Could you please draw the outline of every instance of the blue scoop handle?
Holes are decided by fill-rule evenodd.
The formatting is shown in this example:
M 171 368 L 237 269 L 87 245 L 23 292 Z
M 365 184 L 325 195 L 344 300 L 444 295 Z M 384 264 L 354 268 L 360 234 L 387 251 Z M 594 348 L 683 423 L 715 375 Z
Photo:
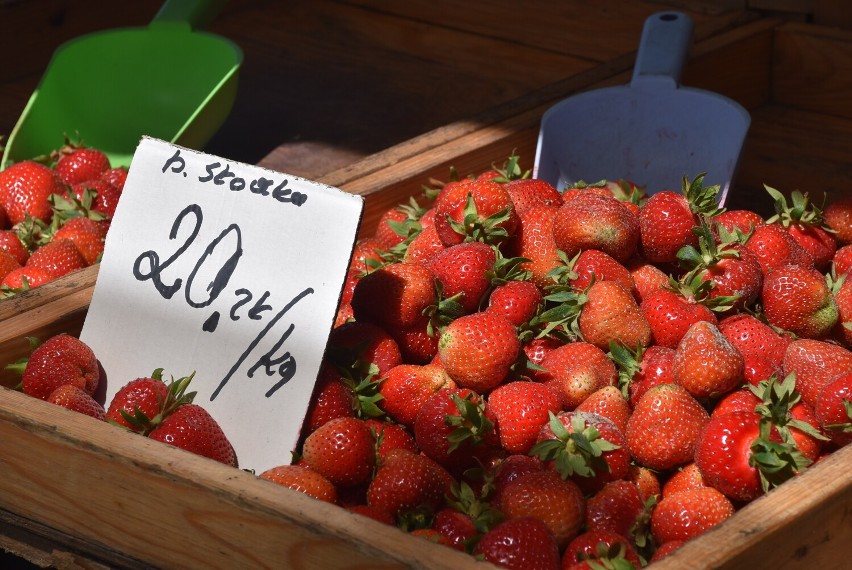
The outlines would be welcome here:
M 656 13 L 646 19 L 644 25 L 631 82 L 632 87 L 647 85 L 668 86 L 675 88 L 680 84 L 681 74 L 692 38 L 693 24 L 689 16 L 681 12 L 669 11 Z

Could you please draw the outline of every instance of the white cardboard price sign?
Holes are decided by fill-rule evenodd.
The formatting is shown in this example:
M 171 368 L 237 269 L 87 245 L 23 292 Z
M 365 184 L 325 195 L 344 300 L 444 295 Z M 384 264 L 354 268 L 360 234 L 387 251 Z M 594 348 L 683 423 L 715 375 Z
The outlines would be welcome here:
M 322 184 L 182 148 L 156 139 L 143 138 L 134 155 L 122 196 L 113 220 L 81 339 L 92 347 L 106 371 L 106 405 L 123 384 L 163 367 L 165 379 L 196 373 L 189 389 L 199 392 L 194 399 L 218 421 L 234 446 L 241 467 L 262 471 L 291 460 L 335 315 L 363 209 L 363 198 Z

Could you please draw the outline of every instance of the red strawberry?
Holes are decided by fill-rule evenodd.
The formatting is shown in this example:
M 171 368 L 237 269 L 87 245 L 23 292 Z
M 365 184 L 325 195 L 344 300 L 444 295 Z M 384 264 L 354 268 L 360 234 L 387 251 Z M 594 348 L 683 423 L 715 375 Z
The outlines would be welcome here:
M 535 443 L 541 427 L 548 422 L 549 414 L 558 412 L 561 408 L 561 398 L 557 393 L 541 383 L 525 381 L 516 381 L 503 384 L 493 389 L 488 396 L 486 414 L 492 422 L 502 448 L 511 453 L 527 453 Z
M 90 347 L 75 337 L 65 334 L 60 334 L 49 338 L 32 351 L 24 369 L 22 377 L 22 391 L 31 396 L 45 400 L 59 387 L 66 384 L 74 385 L 91 395 L 97 389 L 100 377 L 100 369 L 96 356 Z
M 422 320 L 424 310 L 436 303 L 435 278 L 431 271 L 423 265 L 405 263 L 398 263 L 385 266 L 370 273 L 361 278 L 356 285 L 351 303 L 357 320 L 363 320 L 383 325 L 389 333 L 394 329 L 411 327 Z
M 616 281 L 599 281 L 592 284 L 590 288 L 585 292 L 586 300 L 581 309 L 578 322 L 580 332 L 584 340 L 604 350 L 608 350 L 612 342 L 620 344 L 634 350 L 651 344 L 652 332 L 650 325 L 631 292 Z
M 352 256 L 350 261 L 349 270 L 355 273 L 359 277 L 377 268 L 383 264 L 381 247 L 379 241 L 373 237 L 367 237 L 358 240 L 355 245 Z
M 591 394 L 606 386 L 615 385 L 617 378 L 617 372 L 614 364 L 601 349 L 587 342 L 571 342 L 553 349 L 542 360 L 541 367 L 545 370 L 537 374 L 537 380 L 548 384 L 562 396 L 564 409 L 573 410 Z
M 381 463 L 394 449 L 404 449 L 413 452 L 419 452 L 415 437 L 405 426 L 388 421 L 384 421 L 374 418 L 370 418 L 364 421 L 374 435 L 377 459 Z
M 838 448 L 852 442 L 852 371 L 837 376 L 826 383 L 818 395 L 814 409 L 817 420 L 824 431 Z
M 110 170 L 111 166 L 108 157 L 100 150 L 93 148 L 75 148 L 60 155 L 55 167 L 57 173 L 65 184 L 72 186 L 79 183 L 100 178 L 106 171 Z
M 162 379 L 162 369 L 156 369 L 150 377 L 137 378 L 121 386 L 109 404 L 106 414 L 106 420 L 146 436 L 164 420 L 177 407 L 192 401 L 195 392 L 186 392 L 193 376 L 183 377 L 166 384 Z
M 164 419 L 160 425 L 149 434 L 148 438 L 169 444 L 202 456 L 210 458 L 230 466 L 237 467 L 238 463 L 234 449 L 221 427 L 205 409 L 196 404 L 189 403 L 179 406 Z
M 557 206 L 561 204 L 562 196 L 553 185 L 541 179 L 529 178 L 523 178 L 508 181 L 503 184 L 519 216 L 530 207 L 538 205 Z
M 474 241 L 482 241 L 494 244 L 504 241 L 514 233 L 518 220 L 511 198 L 502 185 L 492 180 L 466 179 L 446 184 L 435 200 L 435 228 L 442 243 L 447 246 L 460 243 L 469 238 Z
M 733 234 L 738 232 L 747 235 L 749 234 L 757 227 L 765 223 L 762 216 L 754 211 L 743 209 L 738 209 L 734 210 L 726 210 L 717 214 L 712 218 L 715 225 L 723 227 L 728 232 Z
M 417 445 L 422 452 L 455 474 L 460 474 L 466 469 L 477 466 L 481 460 L 491 449 L 493 424 L 486 416 L 485 403 L 480 396 L 471 390 L 463 388 L 439 390 L 431 396 L 419 410 L 414 425 L 414 434 Z
M 542 289 L 554 283 L 549 275 L 552 270 L 562 265 L 553 233 L 554 222 L 559 211 L 559 206 L 537 205 L 526 209 L 519 217 L 519 222 L 516 232 L 505 245 L 504 251 L 507 256 L 525 258 L 531 260 L 521 264 L 520 269 L 531 272 L 530 280 Z
M 516 280 L 510 280 L 505 283 L 494 288 L 489 295 L 486 311 L 499 313 L 505 316 L 517 327 L 521 327 L 530 321 L 538 312 L 542 303 L 542 292 L 532 281 Z
M 835 232 L 834 235 L 839 244 L 852 244 L 852 196 L 839 196 L 825 207 L 823 214 L 824 222 L 828 226 Z
M 845 279 L 835 282 L 831 289 L 834 295 L 838 310 L 838 317 L 837 322 L 833 328 L 831 336 L 841 344 L 852 349 L 852 276 L 847 274 Z
M 333 329 L 329 336 L 327 350 L 328 359 L 341 370 L 347 371 L 352 378 L 360 380 L 371 373 L 378 378 L 383 376 L 392 368 L 402 363 L 403 359 L 398 345 L 391 335 L 378 325 L 363 321 L 352 321 Z
M 0 284 L 5 289 L 17 292 L 27 290 L 44 284 L 54 279 L 52 275 L 41 268 L 24 266 L 18 269 L 13 270 L 7 274 Z
M 120 191 L 106 181 L 97 179 L 87 181 L 74 184 L 71 188 L 71 192 L 78 202 L 77 209 L 79 210 L 82 205 L 82 213 L 94 219 L 112 219 L 120 196 Z M 99 215 L 90 213 L 94 211 L 102 215 Z
M 637 532 L 641 531 L 640 527 L 646 511 L 645 502 L 640 494 L 638 486 L 634 482 L 626 480 L 616 480 L 607 483 L 597 492 L 588 498 L 586 506 L 585 526 L 587 530 L 600 530 L 618 533 L 625 538 L 632 538 Z
M 814 264 L 813 256 L 806 250 L 779 224 L 765 224 L 757 227 L 745 243 L 745 247 L 751 251 L 757 256 L 764 274 L 768 273 L 772 269 L 785 265 L 799 265 L 806 268 L 812 268 Z
M 692 228 L 698 225 L 698 213 L 713 215 L 719 211 L 715 200 L 719 190 L 719 186 L 703 187 L 704 175 L 699 175 L 693 180 L 683 179 L 681 193 L 670 190 L 663 190 L 652 195 L 641 208 L 639 216 L 641 235 L 641 251 L 644 258 L 655 263 L 675 262 L 678 251 L 686 245 L 698 246 L 698 239 Z
M 462 307 L 465 314 L 475 312 L 479 309 L 491 287 L 491 277 L 489 273 L 494 267 L 497 260 L 496 250 L 483 242 L 466 242 L 450 246 L 439 252 L 428 266 L 443 287 L 443 295 L 447 298 L 454 298 Z
M 543 521 L 554 534 L 557 544 L 562 548 L 580 532 L 585 516 L 585 500 L 579 487 L 573 481 L 563 479 L 553 470 L 541 470 L 523 474 L 506 485 L 500 496 L 501 511 L 510 519 L 531 516 Z
M 379 219 L 376 230 L 373 237 L 376 241 L 379 248 L 383 250 L 390 250 L 404 241 L 407 236 L 407 231 L 405 227 L 405 222 L 410 218 L 408 213 L 403 207 L 394 207 L 385 211 Z
M 675 382 L 672 372 L 672 365 L 675 353 L 675 349 L 659 345 L 652 345 L 642 353 L 638 366 L 638 370 L 629 379 L 628 390 L 631 406 L 635 407 L 639 399 L 651 388 L 658 385 Z
M 396 518 L 410 511 L 420 508 L 427 508 L 434 511 L 441 507 L 445 500 L 445 495 L 449 492 L 452 479 L 442 467 L 427 456 L 400 449 L 390 452 L 378 469 L 367 490 L 367 505 L 388 512 Z
M 102 173 L 100 177 L 101 179 L 106 181 L 116 188 L 120 192 L 123 190 L 126 180 L 128 172 L 127 168 L 123 167 L 114 167 Z
M 571 269 L 578 276 L 571 281 L 571 285 L 580 290 L 584 290 L 595 281 L 616 281 L 627 290 L 633 292 L 634 286 L 634 281 L 633 277 L 626 267 L 604 252 L 592 249 L 588 249 L 580 252 Z
M 835 377 L 852 369 L 852 351 L 832 343 L 811 339 L 798 339 L 791 342 L 785 352 L 783 363 L 783 371 L 788 375 L 794 372 L 796 388 L 801 395 L 803 401 L 814 407 L 818 397 L 824 386 Z
M 323 424 L 338 417 L 354 417 L 356 408 L 355 395 L 352 389 L 335 368 L 326 362 L 321 365 L 306 417 L 305 428 L 308 434 L 314 431 Z
M 440 336 L 438 350 L 442 364 L 449 375 L 460 387 L 469 388 L 481 394 L 486 393 L 504 381 L 507 377 L 520 352 L 520 343 L 516 327 L 505 316 L 491 312 L 478 312 L 458 318 L 445 327 Z
M 447 388 L 455 388 L 456 384 L 441 366 L 433 365 L 424 365 L 402 364 L 389 370 L 380 383 L 379 392 L 382 397 L 379 405 L 392 419 L 411 428 L 414 424 L 419 410 L 432 395 L 439 390 Z
M 673 473 L 662 487 L 662 496 L 666 497 L 678 492 L 708 487 L 707 486 L 696 463 L 692 462 L 681 467 Z
M 0 196 L 3 200 L 3 205 L 11 223 L 16 224 L 23 222 L 27 216 L 46 222 L 50 220 L 53 212 L 48 198 L 53 194 L 62 194 L 64 189 L 61 181 L 55 172 L 47 166 L 31 161 L 20 161 L 0 172 Z
M 719 321 L 718 329 L 737 349 L 742 354 L 744 361 L 743 375 L 746 381 L 755 385 L 762 380 L 768 379 L 772 374 L 780 373 L 785 351 L 791 337 L 780 335 L 771 327 L 752 315 L 744 313 L 727 316 Z
M 626 478 L 629 469 L 630 457 L 623 432 L 609 419 L 594 413 L 578 411 L 568 411 L 554 415 L 548 423 L 542 426 L 536 444 L 530 452 L 549 464 L 564 478 L 571 478 L 586 494 L 598 491 L 606 482 Z
M 643 466 L 663 471 L 668 470 L 692 461 L 701 431 L 710 418 L 707 411 L 679 384 L 664 384 L 650 389 L 639 399 L 629 420 L 625 434 L 630 453 L 635 462 Z
M 88 393 L 76 385 L 70 384 L 64 384 L 53 391 L 46 400 L 49 402 L 64 407 L 70 410 L 90 416 L 101 421 L 105 420 L 105 411 L 102 405 L 98 402 Z
M 575 570 L 583 567 L 577 563 L 586 563 L 588 568 L 597 568 L 588 564 L 593 561 L 605 568 L 607 564 L 613 565 L 622 564 L 630 564 L 634 568 L 640 568 L 642 564 L 638 553 L 625 536 L 608 530 L 595 530 L 583 532 L 572 540 L 566 548 L 562 558 L 563 569 L 568 568 Z
M 639 239 L 639 217 L 621 202 L 614 198 L 585 193 L 564 200 L 553 223 L 553 237 L 557 247 L 569 258 L 586 249 L 596 249 L 608 254 L 620 263 L 624 263 L 635 253 Z
M 450 546 L 459 550 L 466 551 L 468 544 L 473 544 L 480 534 L 471 516 L 453 508 L 447 507 L 439 510 L 435 515 L 431 528 L 450 540 Z
M 397 343 L 403 356 L 404 361 L 413 364 L 427 364 L 435 358 L 438 352 L 439 334 L 435 333 L 432 317 L 423 317 L 411 326 L 388 330 Z
M 698 400 L 714 399 L 738 386 L 743 380 L 744 361 L 742 356 L 735 346 L 723 336 L 716 326 L 706 321 L 698 321 L 690 327 L 677 346 L 672 365 L 672 374 L 676 382 L 685 387 Z
M 657 472 L 646 467 L 640 466 L 632 463 L 627 480 L 636 484 L 639 490 L 640 495 L 645 504 L 649 504 L 650 500 L 661 494 L 660 478 L 658 477 Z
M 808 195 L 794 190 L 790 195 L 790 204 L 782 193 L 765 185 L 766 190 L 774 200 L 776 214 L 767 220 L 767 223 L 778 223 L 783 226 L 792 237 L 806 250 L 811 254 L 814 260 L 814 266 L 821 271 L 825 271 L 837 248 L 837 241 L 830 229 L 824 223 L 823 213 L 822 209 L 813 204 Z
M 600 415 L 610 420 L 623 432 L 626 430 L 627 422 L 632 411 L 630 404 L 620 389 L 615 386 L 606 386 L 589 395 L 586 399 L 577 406 L 576 411 L 588 412 Z
M 510 570 L 560 570 L 559 548 L 553 533 L 544 522 L 534 516 L 512 518 L 501 523 L 493 529 L 484 534 L 474 549 L 473 555 L 502 568 Z
M 670 276 L 655 265 L 635 256 L 626 266 L 630 273 L 631 278 L 634 284 L 632 291 L 640 304 L 649 296 L 656 291 L 668 287 L 670 283 Z
M 714 313 L 707 307 L 691 298 L 667 289 L 661 289 L 644 297 L 640 307 L 649 324 L 655 344 L 671 348 L 675 348 L 689 328 L 697 321 L 706 321 L 715 325 L 718 321 Z
M 302 458 L 309 467 L 325 477 L 334 484 L 340 486 L 354 486 L 368 481 L 375 465 L 374 440 L 369 428 L 362 419 L 348 417 L 344 417 L 331 420 L 320 426 L 305 439 L 302 452 Z
M 761 302 L 766 319 L 773 326 L 806 338 L 819 338 L 827 336 L 838 320 L 838 308 L 824 276 L 814 269 L 808 269 L 795 265 L 787 265 L 775 268 L 766 274 L 761 294 Z
M 654 509 L 651 518 L 651 528 L 655 541 L 659 544 L 675 541 L 685 541 L 697 537 L 734 515 L 734 508 L 730 500 L 714 488 L 705 487 L 678 492 L 664 497 Z
M 84 259 L 87 265 L 91 265 L 99 261 L 104 249 L 107 228 L 102 224 L 89 218 L 80 217 L 70 219 L 59 228 L 54 235 L 53 240 L 67 239 L 71 240 Z
M 423 228 L 421 232 L 414 236 L 408 244 L 403 257 L 403 261 L 407 263 L 418 263 L 428 265 L 435 257 L 440 252 L 447 247 L 440 240 L 434 225 L 431 225 Z
M 46 272 L 54 279 L 88 266 L 87 262 L 71 239 L 63 238 L 53 240 L 35 250 L 29 258 L 26 266 L 40 269 Z
M 21 268 L 21 266 L 15 258 L 10 254 L 0 248 L 0 283 L 4 280 L 8 274 Z
M 0 230 L 0 250 L 7 252 L 10 255 L 22 266 L 26 263 L 26 261 L 29 256 L 29 252 L 20 239 L 14 230 Z
M 310 468 L 302 465 L 281 465 L 263 471 L 257 477 L 300 492 L 319 500 L 335 504 L 337 500 L 337 492 L 335 487 L 329 480 Z

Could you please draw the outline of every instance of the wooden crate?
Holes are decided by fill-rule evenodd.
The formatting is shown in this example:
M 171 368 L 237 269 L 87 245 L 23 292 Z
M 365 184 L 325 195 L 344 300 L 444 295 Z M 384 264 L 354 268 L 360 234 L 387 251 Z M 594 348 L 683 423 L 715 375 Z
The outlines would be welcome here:
M 10 390 L 0 389 L 0 545 L 37 557 L 87 560 L 113 567 L 135 567 L 450 568 L 487 567 L 469 556 L 432 544 L 211 461 L 145 439 Z M 753 113 L 754 123 L 730 205 L 757 209 L 766 199 L 760 186 L 764 181 L 783 189 L 828 189 L 834 194 L 849 193 L 852 159 L 850 140 L 852 120 L 848 106 L 852 37 L 848 32 L 765 19 L 698 43 L 683 77 L 686 84 L 719 91 L 742 102 Z M 852 534 L 848 512 L 852 503 L 852 447 L 846 447 L 794 480 L 743 508 L 728 521 L 690 543 L 653 568 L 843 568 Z M 445 179 L 452 165 L 463 174 L 482 171 L 514 150 L 531 161 L 541 112 L 564 96 L 584 88 L 628 81 L 626 75 L 576 77 L 491 113 L 484 124 L 455 123 L 325 176 L 322 181 L 365 196 L 367 205 L 362 233 L 370 233 L 384 210 L 404 200 L 432 178 Z M 90 268 L 60 281 L 66 292 L 45 290 L 44 302 L 7 315 L 0 323 L 0 362 L 8 362 L 26 354 L 25 334 L 40 336 L 81 330 L 97 270 Z M 274 155 L 263 164 L 274 168 Z

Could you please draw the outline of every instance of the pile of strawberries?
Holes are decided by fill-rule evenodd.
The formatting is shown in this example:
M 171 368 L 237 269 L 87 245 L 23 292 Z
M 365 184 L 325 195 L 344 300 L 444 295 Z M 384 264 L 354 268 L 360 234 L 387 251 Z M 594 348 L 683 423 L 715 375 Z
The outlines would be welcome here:
M 221 427 L 203 407 L 192 402 L 196 392 L 187 391 L 194 374 L 165 382 L 162 377 L 162 369 L 155 370 L 150 376 L 133 379 L 122 386 L 114 396 L 107 410 L 101 403 L 104 399 L 101 366 L 92 349 L 77 338 L 66 334 L 58 334 L 42 342 L 30 336 L 31 355 L 5 367 L 9 370 L 21 375 L 19 389 L 25 394 L 124 428 L 152 439 L 163 442 L 235 467 L 239 464 L 234 449 Z
M 718 186 L 705 186 L 702 175 L 650 196 L 627 181 L 580 184 L 563 192 L 522 172 L 514 156 L 503 167 L 442 184 L 385 213 L 374 236 L 358 241 L 295 458 L 258 476 L 510 569 L 638 568 L 665 556 L 852 440 L 852 249 L 852 197 L 817 205 L 806 194 L 766 189 L 777 213 L 766 220 L 755 212 L 717 207 Z M 54 342 L 75 343 L 62 334 L 37 348 L 24 366 L 23 391 L 174 444 L 178 437 L 157 435 L 187 405 L 184 378 L 166 385 L 157 375 L 129 383 L 105 412 L 90 403 L 69 405 L 60 389 L 92 397 L 96 382 L 78 370 L 94 374 L 93 359 L 76 341 L 73 381 L 43 380 L 67 368 L 39 353 Z M 209 432 L 187 449 L 232 465 L 237 463 L 225 436 L 210 417 Z
M 128 172 L 124 167 L 111 167 L 108 157 L 98 149 L 67 141 L 65 145 L 48 157 L 18 162 L 0 172 L 0 295 L 7 296 L 38 286 L 76 270 L 97 263 L 103 251 L 105 238 Z

